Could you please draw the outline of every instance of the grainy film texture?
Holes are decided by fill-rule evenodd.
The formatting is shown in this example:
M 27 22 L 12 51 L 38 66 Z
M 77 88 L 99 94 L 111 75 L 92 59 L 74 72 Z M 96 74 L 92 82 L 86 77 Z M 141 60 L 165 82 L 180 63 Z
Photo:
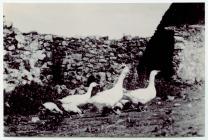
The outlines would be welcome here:
M 87 137 L 155 137 L 183 137 L 204 136 L 205 122 L 205 88 L 205 23 L 204 19 L 205 3 L 170 3 L 159 18 L 159 21 L 153 30 L 152 34 L 145 35 L 155 22 L 141 22 L 156 16 L 152 15 L 160 10 L 163 4 L 79 4 L 50 4 L 4 4 L 3 39 L 4 51 L 3 55 L 4 75 L 4 136 L 39 136 L 78 137 L 82 136 Z M 28 7 L 34 5 L 36 9 L 34 16 L 28 12 L 27 17 L 12 11 L 19 6 Z M 75 10 L 58 16 L 63 18 L 58 21 L 54 21 L 58 6 L 62 10 L 68 6 Z M 23 31 L 23 23 L 33 23 L 29 32 Z M 38 26 L 43 28 L 52 27 L 50 31 L 39 31 Z M 49 20 L 47 27 L 38 17 Z M 143 33 L 138 30 L 138 36 L 131 32 L 143 27 Z M 41 12 L 40 8 L 47 5 L 55 10 L 50 11 L 47 7 Z M 112 34 L 119 34 L 120 29 L 123 35 L 117 38 Z M 70 34 L 77 31 L 77 35 L 73 34 L 69 35 L 64 34 L 64 30 Z M 63 35 L 55 32 L 63 28 Z M 101 26 L 100 20 L 103 18 L 107 19 Z M 105 35 L 101 35 L 96 29 L 100 29 Z M 71 15 L 68 19 L 64 18 L 66 14 Z M 18 14 L 15 18 L 11 18 L 14 13 Z M 22 26 L 17 24 L 18 20 L 22 22 Z M 34 20 L 28 20 L 28 17 L 34 17 Z M 90 11 L 88 17 L 83 15 Z M 97 14 L 97 19 L 91 16 Z M 147 9 L 155 11 L 150 13 Z M 122 17 L 128 15 L 127 19 Z M 106 8 L 106 12 L 101 11 Z M 106 18 L 111 16 L 116 18 Z

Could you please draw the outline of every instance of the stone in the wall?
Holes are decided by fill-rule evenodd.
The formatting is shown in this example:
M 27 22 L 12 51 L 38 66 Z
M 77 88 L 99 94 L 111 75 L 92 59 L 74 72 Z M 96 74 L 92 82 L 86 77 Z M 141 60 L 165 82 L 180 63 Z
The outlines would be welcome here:
M 76 79 L 80 81 L 81 79 L 82 81 L 82 77 L 78 75 L 76 75 Z
M 81 60 L 86 61 L 90 60 L 88 59 L 90 58 L 85 57 Z
M 76 64 L 77 67 L 81 67 L 83 64 L 81 61 L 77 63 Z
M 15 37 L 16 40 L 20 43 L 24 44 L 25 43 L 25 39 L 23 35 L 21 34 L 17 34 Z
M 88 67 L 84 67 L 84 69 L 83 70 L 85 74 L 89 73 L 90 72 L 90 68 Z
M 89 60 L 90 63 L 96 63 L 97 60 L 92 58 L 92 59 Z
M 3 25 L 4 23 L 4 27 L 8 28 L 6 29 L 11 29 L 13 27 L 13 23 L 10 21 L 8 21 L 4 20 Z
M 104 72 L 100 72 L 98 73 L 100 77 L 100 81 L 102 82 L 106 81 L 106 73 Z
M 51 48 L 49 47 L 50 45 L 48 42 L 44 42 L 43 46 L 45 47 L 47 51 L 50 51 Z
M 68 45 L 66 41 L 63 41 L 62 44 L 63 46 L 67 46 Z
M 52 43 L 53 39 L 52 35 L 46 35 L 45 38 L 45 40 L 50 41 L 51 41 Z
M 104 63 L 108 62 L 107 61 L 106 59 L 100 59 L 99 62 Z
M 72 53 L 71 58 L 73 58 L 73 59 L 78 61 L 82 59 L 82 54 L 80 54 L 76 53 L 78 54 L 73 54 Z
M 15 50 L 15 46 L 13 45 L 12 45 L 8 47 L 9 52 L 10 51 Z
M 96 55 L 94 55 L 89 53 L 87 53 L 86 52 L 85 57 L 92 58 Z
M 95 67 L 91 64 L 86 65 L 90 68 L 91 68 Z
M 138 54 L 140 57 L 143 56 L 143 52 L 141 51 L 140 50 Z

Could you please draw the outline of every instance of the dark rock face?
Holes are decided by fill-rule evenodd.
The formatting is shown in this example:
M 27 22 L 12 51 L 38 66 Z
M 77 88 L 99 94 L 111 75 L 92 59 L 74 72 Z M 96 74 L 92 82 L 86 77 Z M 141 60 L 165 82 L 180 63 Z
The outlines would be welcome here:
M 172 31 L 164 30 L 160 30 L 158 31 L 157 31 L 153 37 L 152 37 L 147 46 L 148 49 L 145 51 L 143 56 L 141 60 L 140 66 L 138 66 L 138 71 L 140 72 L 145 70 L 146 71 L 149 73 L 150 71 L 155 69 L 160 70 L 163 72 L 163 76 L 166 78 L 172 76 L 173 72 L 173 68 L 172 63 L 173 59 L 174 41 L 174 32 Z
M 179 26 L 185 24 L 190 24 L 188 25 L 197 24 L 203 24 L 206 22 L 204 21 L 205 15 L 205 4 L 203 3 L 173 3 L 169 8 L 165 14 L 164 15 L 161 22 L 160 23 L 158 27 L 158 29 L 159 29 L 170 26 Z
M 189 27 L 189 25 L 196 24 L 200 26 L 204 26 L 205 4 L 203 3 L 173 3 L 166 12 L 163 17 L 154 34 L 151 38 L 147 45 L 147 47 L 141 59 L 140 63 L 137 68 L 138 72 L 144 72 L 148 75 L 150 71 L 154 69 L 158 69 L 162 71 L 163 77 L 167 79 L 177 79 L 172 77 L 177 77 L 183 81 L 184 77 L 180 73 L 189 73 L 187 72 L 181 72 L 181 67 L 186 63 L 188 63 L 188 59 L 194 63 L 193 59 L 196 59 L 203 63 L 202 61 L 204 54 L 201 54 L 201 58 L 197 55 L 190 55 L 191 58 L 185 58 L 189 55 L 188 50 L 193 49 L 190 47 L 194 46 L 195 42 L 202 44 L 204 40 L 203 37 L 203 27 Z M 188 43 L 183 43 L 179 48 L 177 43 L 178 41 L 178 37 L 179 33 L 182 40 L 181 42 L 190 42 Z M 195 81 L 192 79 L 196 79 L 196 77 L 191 76 L 192 80 L 190 81 Z M 187 82 L 191 79 L 187 80 L 184 81 Z M 193 67 L 197 65 L 193 64 Z M 177 38 L 177 41 L 174 39 Z M 197 75 L 200 77 L 202 76 Z M 181 34 L 180 32 L 181 29 Z M 201 52 L 203 51 L 198 51 Z M 179 61 L 180 58 L 180 63 Z

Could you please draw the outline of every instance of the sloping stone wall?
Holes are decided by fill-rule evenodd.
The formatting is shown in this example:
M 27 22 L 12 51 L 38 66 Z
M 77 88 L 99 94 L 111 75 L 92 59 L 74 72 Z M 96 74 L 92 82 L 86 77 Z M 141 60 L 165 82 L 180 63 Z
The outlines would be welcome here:
M 202 25 L 186 25 L 180 28 L 176 27 L 169 27 L 166 29 L 173 30 L 174 30 L 175 34 L 174 36 L 175 40 L 174 54 L 173 59 L 174 69 L 176 73 L 173 77 L 175 80 L 180 81 L 191 84 L 193 84 L 197 82 L 200 82 L 205 80 L 205 27 Z
M 147 45 L 146 50 L 143 56 L 140 60 L 140 63 L 137 68 L 139 72 L 149 72 L 154 69 L 159 69 L 162 71 L 161 75 L 168 80 L 174 80 L 178 82 L 189 84 L 193 84 L 205 81 L 205 56 L 205 33 L 204 35 L 205 27 L 204 25 L 205 21 L 205 3 L 173 3 L 165 13 L 153 36 L 151 38 Z

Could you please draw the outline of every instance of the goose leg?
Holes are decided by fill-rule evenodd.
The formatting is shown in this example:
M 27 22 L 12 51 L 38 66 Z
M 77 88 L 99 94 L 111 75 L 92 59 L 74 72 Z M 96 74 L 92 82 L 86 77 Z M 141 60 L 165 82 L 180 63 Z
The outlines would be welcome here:
M 82 117 L 84 116 L 84 114 L 80 114 L 79 112 L 79 116 Z
M 127 102 L 125 105 L 124 103 L 123 110 L 126 110 L 134 108 L 135 105 L 134 105 L 132 101 Z
M 113 112 L 117 115 L 120 115 L 121 113 L 122 108 L 118 107 L 119 106 L 115 106 L 111 108 Z
M 83 118 L 84 113 L 83 115 L 83 112 L 77 107 L 76 106 L 77 112 L 81 118 L 82 116 Z
M 145 110 L 144 104 L 143 104 L 139 102 L 138 102 L 137 106 L 137 110 L 140 112 L 141 112 Z
M 112 110 L 116 115 L 120 115 L 121 114 L 121 110 L 117 108 L 116 110 L 112 108 Z

